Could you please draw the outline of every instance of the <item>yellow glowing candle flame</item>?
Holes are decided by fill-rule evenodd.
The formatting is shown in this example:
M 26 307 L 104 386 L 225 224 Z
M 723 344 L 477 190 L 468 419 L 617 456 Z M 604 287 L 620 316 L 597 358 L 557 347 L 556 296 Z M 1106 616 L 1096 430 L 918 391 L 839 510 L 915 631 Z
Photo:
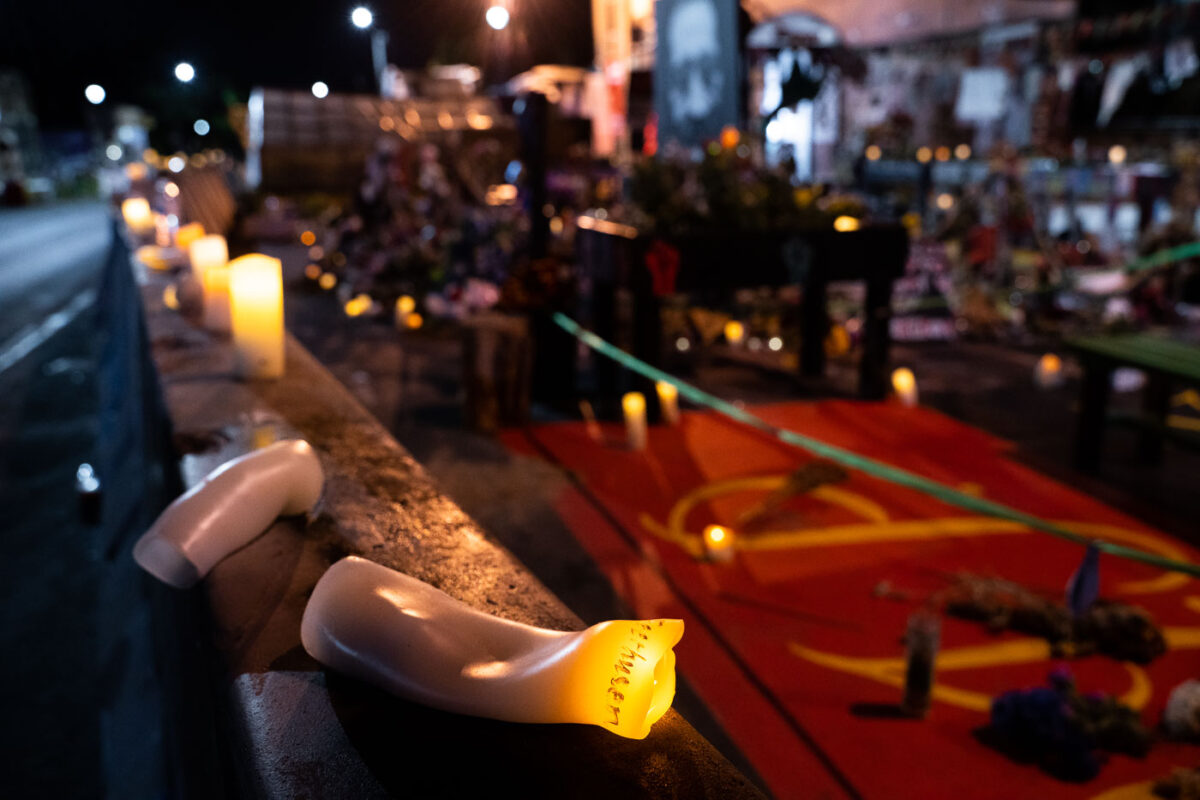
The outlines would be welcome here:
M 837 232 L 851 232 L 859 230 L 861 226 L 860 222 L 857 218 L 846 215 L 837 217 L 834 221 L 834 227 Z
M 909 367 L 901 367 L 892 372 L 892 385 L 897 396 L 905 406 L 915 406 L 917 402 L 917 389 L 915 376 Z
M 734 538 L 732 533 L 729 529 L 719 525 L 708 525 L 704 530 L 702 536 L 705 552 L 709 559 L 719 561 L 728 561 L 732 559 L 734 550 Z
M 645 450 L 647 440 L 646 421 L 646 404 L 645 397 L 639 392 L 628 392 L 622 398 L 622 408 L 624 413 L 628 446 L 632 450 Z
M 141 197 L 126 198 L 122 203 L 122 215 L 128 227 L 135 233 L 146 233 L 154 227 L 154 218 L 148 200 Z
M 735 320 L 731 320 L 726 323 L 724 327 L 724 333 L 726 341 L 731 344 L 737 344 L 741 342 L 745 335 L 745 329 L 743 324 Z
M 656 384 L 656 391 L 658 396 L 660 409 L 663 421 L 671 425 L 677 424 L 679 420 L 678 397 L 678 390 L 675 385 L 659 380 Z

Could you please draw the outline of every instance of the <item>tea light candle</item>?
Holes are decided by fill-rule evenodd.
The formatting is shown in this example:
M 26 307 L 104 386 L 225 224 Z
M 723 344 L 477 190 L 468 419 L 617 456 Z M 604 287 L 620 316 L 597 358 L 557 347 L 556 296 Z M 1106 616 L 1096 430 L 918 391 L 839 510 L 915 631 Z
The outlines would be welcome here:
M 205 234 L 204 226 L 197 222 L 193 222 L 179 227 L 175 235 L 175 242 L 177 247 L 185 251 L 189 250 L 191 244 L 201 239 Z
M 733 345 L 739 345 L 743 340 L 745 336 L 745 328 L 743 324 L 734 320 L 729 320 L 724 327 L 724 335 L 728 344 Z
M 123 201 L 121 208 L 123 217 L 127 225 L 133 233 L 140 235 L 148 234 L 154 227 L 154 218 L 148 200 L 142 197 L 131 197 Z
M 279 378 L 284 373 L 284 340 L 283 295 L 281 261 L 262 254 L 249 254 L 229 263 L 229 291 L 231 326 L 236 353 L 239 375 L 246 378 Z
M 676 689 L 674 647 L 685 632 L 681 619 L 607 620 L 582 631 L 552 631 L 496 617 L 466 605 L 423 581 L 352 555 L 335 563 L 320 577 L 304 610 L 299 636 L 306 651 L 325 666 L 415 702 L 446 711 L 518 723 L 574 723 L 595 725 L 624 738 L 643 739 L 670 707 Z
M 1035 370 L 1035 382 L 1039 388 L 1044 389 L 1056 388 L 1062 385 L 1064 379 L 1062 359 L 1054 353 L 1046 353 L 1038 361 Z
M 911 408 L 918 404 L 918 393 L 914 374 L 909 368 L 903 367 L 892 371 L 892 383 L 895 394 L 903 406 Z
M 622 399 L 622 406 L 626 425 L 627 441 L 629 449 L 637 451 L 646 449 L 647 433 L 645 399 L 641 393 L 637 392 L 625 393 Z
M 397 329 L 404 330 L 407 326 L 409 315 L 415 311 L 416 305 L 414 298 L 407 295 L 403 295 L 397 299 L 395 306 L 395 322 Z
M 670 425 L 677 425 L 680 420 L 678 401 L 678 390 L 675 385 L 661 381 L 657 381 L 656 388 L 663 421 Z
M 202 283 L 205 271 L 213 266 L 222 267 L 228 263 L 228 250 L 225 238 L 218 234 L 209 234 L 192 241 L 188 247 L 189 257 L 193 274 L 197 281 Z
M 709 560 L 719 562 L 728 562 L 732 560 L 734 555 L 734 537 L 732 531 L 722 526 L 716 525 L 710 525 L 705 528 L 702 536 L 705 554 Z
M 230 269 L 228 263 L 220 264 L 212 263 L 205 268 L 202 275 L 204 322 L 205 327 L 215 332 L 228 333 L 231 329 L 231 312 L 229 287 L 230 281 Z

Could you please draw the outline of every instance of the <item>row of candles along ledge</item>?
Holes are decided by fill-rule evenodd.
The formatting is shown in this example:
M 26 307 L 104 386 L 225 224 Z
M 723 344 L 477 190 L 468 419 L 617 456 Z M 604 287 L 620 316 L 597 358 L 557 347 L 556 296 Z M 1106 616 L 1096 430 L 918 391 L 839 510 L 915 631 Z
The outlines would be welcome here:
M 284 374 L 284 333 L 282 267 L 280 260 L 261 254 L 249 254 L 230 261 L 225 237 L 215 234 L 205 235 L 202 226 L 193 222 L 176 232 L 174 244 L 188 253 L 193 279 L 203 292 L 203 326 L 216 332 L 233 334 L 238 375 L 248 378 L 278 378 Z M 155 228 L 148 201 L 144 198 L 129 198 L 122 203 L 122 214 L 133 233 L 145 234 Z

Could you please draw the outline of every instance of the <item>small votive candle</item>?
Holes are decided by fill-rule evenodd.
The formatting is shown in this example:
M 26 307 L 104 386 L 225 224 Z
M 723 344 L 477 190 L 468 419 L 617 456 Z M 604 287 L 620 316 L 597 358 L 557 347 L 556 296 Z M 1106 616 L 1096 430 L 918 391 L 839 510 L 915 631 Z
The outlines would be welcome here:
M 728 562 L 732 560 L 734 555 L 734 537 L 732 531 L 722 526 L 716 525 L 709 525 L 704 530 L 702 538 L 705 554 L 709 560 L 719 562 Z
M 1035 370 L 1035 384 L 1042 389 L 1050 389 L 1060 387 L 1064 380 L 1062 359 L 1054 353 L 1046 353 L 1038 361 Z
M 395 306 L 395 324 L 398 329 L 402 330 L 408 327 L 408 317 L 415 311 L 416 305 L 414 298 L 407 295 L 403 295 L 397 299 Z
M 724 335 L 728 344 L 733 345 L 737 345 L 741 343 L 745 336 L 745 328 L 742 323 L 734 320 L 729 320 L 724 327 Z
M 130 230 L 136 234 L 146 234 L 154 228 L 154 218 L 148 200 L 142 197 L 131 197 L 123 201 L 121 208 L 123 217 Z
M 192 241 L 187 247 L 193 275 L 198 282 L 203 282 L 204 271 L 212 267 L 224 267 L 228 262 L 228 250 L 225 238 L 218 234 L 209 234 Z
M 626 427 L 627 441 L 629 449 L 637 451 L 644 450 L 647 442 L 646 405 L 644 396 L 638 392 L 629 392 L 622 397 L 622 405 Z
M 657 381 L 656 386 L 662 420 L 669 425 L 677 425 L 680 420 L 678 401 L 678 390 L 675 385 L 662 381 Z
M 915 377 L 910 368 L 902 367 L 892 371 L 892 384 L 895 394 L 903 406 L 910 408 L 918 405 L 918 392 Z
M 197 222 L 192 222 L 178 228 L 175 235 L 175 243 L 178 248 L 187 251 L 193 243 L 204 237 L 205 233 L 203 225 Z
M 278 378 L 284 374 L 284 339 L 283 294 L 281 261 L 262 254 L 249 254 L 229 263 L 229 292 L 231 325 L 237 360 L 238 375 L 247 378 Z

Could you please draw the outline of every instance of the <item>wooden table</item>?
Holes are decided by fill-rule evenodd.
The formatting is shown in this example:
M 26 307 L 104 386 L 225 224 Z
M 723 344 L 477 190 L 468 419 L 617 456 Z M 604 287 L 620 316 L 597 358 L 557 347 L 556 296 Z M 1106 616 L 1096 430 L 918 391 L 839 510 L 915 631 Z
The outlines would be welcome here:
M 1200 385 L 1200 340 L 1171 336 L 1164 333 L 1138 333 L 1071 338 L 1067 344 L 1081 362 L 1084 372 L 1081 388 L 1075 455 L 1075 463 L 1078 468 L 1089 471 L 1098 469 L 1113 373 L 1116 368 L 1126 366 L 1143 370 L 1148 376 L 1143 395 L 1143 416 L 1136 421 L 1141 431 L 1138 454 L 1148 463 L 1161 461 L 1163 439 L 1169 432 L 1166 425 L 1172 387 L 1176 383 Z

